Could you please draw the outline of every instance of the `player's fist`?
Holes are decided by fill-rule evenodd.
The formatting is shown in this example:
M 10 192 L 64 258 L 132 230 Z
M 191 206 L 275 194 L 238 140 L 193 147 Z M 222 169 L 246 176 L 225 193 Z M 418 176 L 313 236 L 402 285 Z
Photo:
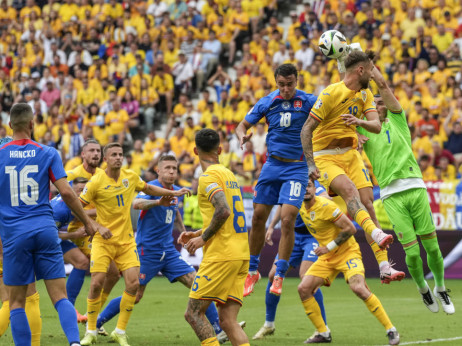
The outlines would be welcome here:
M 205 242 L 202 237 L 197 237 L 192 239 L 184 246 L 187 251 L 192 255 L 194 255 L 196 250 L 201 247 L 205 245 Z
M 253 134 L 254 133 L 250 133 L 247 135 L 243 135 L 241 139 L 240 140 L 240 147 L 243 151 L 244 149 L 244 144 L 250 140 Z
M 192 239 L 201 235 L 201 230 L 199 230 L 195 232 L 185 232 L 181 233 L 177 241 L 177 242 L 183 246 L 184 246 Z
M 110 239 L 112 236 L 112 234 L 110 230 L 100 225 L 99 224 L 98 231 L 103 239 Z
M 191 190 L 187 188 L 181 188 L 180 190 L 176 191 L 175 190 L 173 196 L 181 196 L 185 195 L 190 196 L 191 194 Z
M 324 246 L 321 246 L 317 247 L 314 251 L 314 253 L 318 256 L 320 256 L 328 253 L 329 251 L 330 250 L 326 247 Z
M 167 207 L 171 206 L 173 201 L 174 201 L 174 197 L 172 196 L 162 196 L 159 200 L 159 206 L 163 206 Z
M 70 233 L 72 235 L 72 239 L 77 239 L 85 237 L 88 235 L 86 230 L 85 227 L 81 227 L 74 232 Z
M 320 172 L 319 170 L 314 163 L 308 165 L 308 170 L 309 178 L 313 179 L 311 180 L 316 180 L 320 178 Z

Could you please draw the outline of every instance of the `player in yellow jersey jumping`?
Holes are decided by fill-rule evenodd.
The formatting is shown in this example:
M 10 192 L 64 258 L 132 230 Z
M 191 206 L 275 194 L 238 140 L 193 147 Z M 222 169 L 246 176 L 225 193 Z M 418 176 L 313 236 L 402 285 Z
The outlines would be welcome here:
M 328 86 L 319 96 L 302 130 L 302 142 L 309 170 L 309 176 L 313 179 L 318 179 L 332 193 L 341 196 L 346 204 L 349 215 L 363 228 L 374 252 L 380 267 L 382 282 L 386 283 L 404 278 L 404 273 L 393 269 L 388 261 L 387 253 L 379 249 L 386 249 L 393 241 L 393 236 L 385 233 L 380 229 L 373 207 L 372 185 L 370 181 L 369 174 L 359 153 L 356 149 L 358 145 L 356 126 L 360 126 L 373 133 L 379 133 L 381 129 L 381 124 L 379 120 L 372 93 L 368 88 L 374 66 L 372 62 L 373 53 L 365 53 L 361 51 L 352 51 L 344 60 L 346 71 L 343 81 Z
M 101 160 L 101 145 L 95 139 L 90 139 L 85 142 L 81 151 L 82 164 L 67 172 L 67 180 L 72 181 L 76 178 L 85 178 L 89 180 L 95 175 L 105 171 L 99 167 Z M 77 245 L 78 249 L 73 249 L 65 253 L 64 259 L 66 263 L 70 263 L 76 268 L 84 268 L 88 261 L 85 257 L 90 257 L 91 249 L 90 236 L 86 236 L 71 240 Z M 66 287 L 70 301 L 74 303 L 80 291 L 85 276 L 86 270 L 76 271 L 74 268 L 66 283 Z M 105 280 L 101 295 L 101 307 L 104 305 L 112 289 L 119 279 L 119 272 L 114 262 L 111 262 Z M 69 224 L 67 229 L 68 233 L 81 232 L 83 225 L 76 217 Z M 84 207 L 88 215 L 94 218 L 96 217 L 96 213 L 94 205 L 90 204 Z M 87 322 L 87 316 L 82 315 L 76 310 L 78 322 Z M 102 327 L 98 329 L 98 334 L 103 335 L 109 335 Z
M 248 272 L 250 255 L 243 203 L 240 188 L 233 173 L 218 162 L 221 151 L 219 135 L 216 131 L 209 129 L 202 129 L 196 135 L 194 153 L 198 155 L 203 172 L 199 179 L 198 201 L 203 220 L 203 229 L 195 232 L 182 233 L 178 241 L 193 255 L 198 248 L 203 247 L 204 256 L 191 289 L 189 301 L 185 317 L 197 335 L 202 345 L 213 346 L 219 346 L 213 327 L 206 318 L 205 313 L 209 305 L 214 301 L 218 304 L 218 311 L 221 326 L 228 336 L 232 345 L 249 346 L 248 338 L 236 320 L 242 303 L 245 280 Z
M 130 213 L 130 207 L 136 191 L 142 191 L 148 195 L 163 196 L 180 196 L 191 193 L 185 188 L 174 191 L 147 184 L 132 170 L 122 169 L 123 153 L 122 146 L 118 143 L 110 143 L 103 150 L 104 159 L 107 164 L 106 170 L 94 176 L 87 184 L 80 196 L 81 202 L 85 205 L 94 204 L 97 212 L 97 221 L 107 229 L 95 235 L 92 243 L 90 267 L 91 277 L 91 284 L 87 302 L 88 328 L 84 338 L 81 342 L 82 345 L 89 345 L 96 342 L 96 328 L 97 318 L 101 305 L 101 292 L 108 268 L 113 260 L 125 279 L 125 288 L 120 305 L 120 313 L 116 329 L 111 334 L 112 340 L 123 346 L 128 344 L 125 329 L 134 306 L 139 283 L 139 268 L 140 264 L 132 228 Z
M 368 288 L 365 281 L 364 270 L 360 248 L 353 235 L 356 231 L 355 227 L 345 214 L 344 215 L 334 202 L 326 198 L 316 196 L 316 187 L 310 178 L 308 184 L 300 214 L 308 229 L 319 243 L 319 247 L 314 250 L 319 259 L 310 266 L 298 288 L 299 294 L 306 313 L 318 332 L 304 343 L 330 343 L 332 338 L 322 317 L 319 306 L 312 294 L 323 285 L 330 286 L 337 275 L 342 272 L 351 289 L 366 305 L 368 309 L 386 329 L 390 345 L 398 345 L 400 339 L 397 331 L 391 322 L 380 301 Z

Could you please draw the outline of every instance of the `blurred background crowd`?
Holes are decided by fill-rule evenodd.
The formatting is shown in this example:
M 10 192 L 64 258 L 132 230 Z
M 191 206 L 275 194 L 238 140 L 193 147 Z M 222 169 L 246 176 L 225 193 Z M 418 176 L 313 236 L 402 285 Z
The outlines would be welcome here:
M 292 62 L 299 70 L 298 89 L 317 94 L 328 85 L 339 81 L 336 62 L 323 57 L 317 47 L 319 37 L 325 30 L 338 29 L 350 40 L 377 53 L 376 65 L 385 75 L 406 112 L 412 136 L 414 152 L 419 161 L 425 180 L 456 179 L 462 170 L 462 59 L 462 0 L 377 0 L 365 1 L 341 0 L 295 2 L 280 0 L 125 0 L 68 0 L 62 1 L 0 0 L 0 137 L 11 135 L 8 112 L 15 102 L 29 102 L 35 114 L 34 140 L 58 148 L 67 171 L 82 163 L 78 152 L 86 139 L 95 138 L 103 145 L 116 140 L 125 145 L 126 165 L 148 180 L 154 179 L 156 163 L 161 155 L 172 154 L 179 158 L 179 184 L 190 187 L 199 174 L 198 161 L 193 152 L 195 131 L 204 127 L 216 129 L 222 137 L 222 163 L 235 172 L 242 186 L 253 186 L 266 159 L 266 125 L 263 121 L 255 127 L 252 139 L 242 151 L 233 130 L 258 100 L 275 89 L 273 72 L 276 65 Z

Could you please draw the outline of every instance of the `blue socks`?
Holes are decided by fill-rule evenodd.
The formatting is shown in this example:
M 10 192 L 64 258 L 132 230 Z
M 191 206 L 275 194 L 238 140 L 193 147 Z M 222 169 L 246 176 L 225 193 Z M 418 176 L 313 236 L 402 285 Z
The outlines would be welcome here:
M 266 317 L 265 321 L 268 322 L 273 322 L 275 321 L 275 317 L 278 304 L 280 300 L 280 296 L 273 294 L 270 293 L 270 288 L 272 284 L 269 280 L 267 285 L 265 297 L 266 313 Z
M 281 259 L 279 259 L 276 263 L 276 274 L 274 275 L 284 278 L 287 271 L 288 271 L 289 267 L 289 262 L 285 260 Z
M 250 255 L 249 270 L 249 272 L 257 271 L 259 264 L 260 260 L 260 256 L 258 255 Z
M 321 291 L 321 289 L 318 289 L 314 295 L 314 297 L 320 308 L 322 317 L 324 321 L 324 322 L 327 326 L 327 321 L 326 317 L 325 310 L 323 302 L 323 295 Z
M 102 311 L 98 317 L 97 322 L 97 329 L 101 328 L 104 324 L 110 320 L 120 312 L 120 304 L 122 297 L 122 296 L 113 299 L 107 304 L 106 308 Z
M 17 346 L 27 346 L 31 345 L 31 332 L 25 311 L 26 310 L 22 308 L 18 308 L 10 311 L 10 322 L 14 344 Z
M 270 288 L 272 284 L 269 280 L 267 285 L 265 299 L 266 311 L 266 315 L 265 322 L 274 322 L 277 308 L 278 304 L 280 300 L 280 296 L 275 295 L 270 293 Z M 314 295 L 314 297 L 320 308 L 323 319 L 327 325 L 327 321 L 323 301 L 323 296 L 321 290 L 322 289 L 318 289 Z
M 68 300 L 74 305 L 77 297 L 80 292 L 82 286 L 84 282 L 86 271 L 81 269 L 74 268 L 69 275 L 66 285 L 66 288 L 68 296 Z
M 55 303 L 55 308 L 58 313 L 61 326 L 68 340 L 69 344 L 75 343 L 79 344 L 80 342 L 79 331 L 77 321 L 77 317 L 75 309 L 71 302 L 68 299 L 64 298 Z
M 222 330 L 222 329 L 219 324 L 219 318 L 217 310 L 215 304 L 212 302 L 209 306 L 205 313 L 206 316 L 209 321 L 214 329 L 216 334 L 219 334 Z

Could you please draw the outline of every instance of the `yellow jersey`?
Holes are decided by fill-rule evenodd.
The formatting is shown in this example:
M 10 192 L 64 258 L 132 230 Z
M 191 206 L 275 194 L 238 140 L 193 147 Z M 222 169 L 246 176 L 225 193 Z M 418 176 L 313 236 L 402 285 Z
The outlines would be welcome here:
M 215 164 L 208 167 L 204 173 L 199 177 L 198 198 L 198 203 L 201 213 L 203 221 L 203 225 L 202 230 L 205 231 L 211 222 L 215 209 L 211 202 L 212 196 L 220 191 L 224 192 L 231 214 L 219 231 L 204 245 L 204 261 L 217 261 L 248 260 L 250 256 L 248 241 L 248 236 L 245 218 L 244 207 L 239 185 L 233 173 L 221 164 Z
M 336 204 L 331 200 L 324 197 L 317 196 L 314 205 L 308 210 L 303 203 L 300 211 L 300 215 L 310 233 L 316 238 L 320 246 L 327 246 L 327 244 L 336 239 L 341 230 L 342 229 L 333 224 L 344 214 Z M 321 256 L 322 259 L 326 260 L 352 250 L 359 250 L 359 246 L 353 235 L 348 240 L 335 249 Z
M 136 193 L 145 189 L 146 183 L 134 172 L 130 170 L 121 169 L 118 182 L 111 178 L 105 172 L 95 175 L 87 184 L 80 196 L 80 200 L 86 205 L 91 203 L 95 205 L 97 214 L 96 221 L 110 230 L 113 236 L 109 240 L 104 240 L 99 233 L 95 234 L 93 242 L 107 242 L 112 244 L 121 245 L 127 244 L 134 241 L 130 212 L 131 205 Z
M 75 168 L 67 172 L 66 171 L 68 181 L 72 181 L 80 176 L 89 180 L 95 175 L 103 171 L 101 168 L 97 167 L 95 171 L 95 174 L 92 174 L 86 170 L 85 169 L 83 165 L 83 163 Z
M 313 152 L 319 151 L 327 147 L 332 140 L 336 139 L 352 137 L 354 141 L 353 148 L 357 147 L 356 125 L 347 126 L 339 115 L 346 114 L 351 114 L 360 119 L 369 112 L 376 111 L 373 95 L 369 89 L 364 89 L 358 92 L 349 89 L 342 80 L 341 82 L 332 84 L 322 91 L 315 104 L 311 110 L 310 115 L 320 123 L 313 134 Z

